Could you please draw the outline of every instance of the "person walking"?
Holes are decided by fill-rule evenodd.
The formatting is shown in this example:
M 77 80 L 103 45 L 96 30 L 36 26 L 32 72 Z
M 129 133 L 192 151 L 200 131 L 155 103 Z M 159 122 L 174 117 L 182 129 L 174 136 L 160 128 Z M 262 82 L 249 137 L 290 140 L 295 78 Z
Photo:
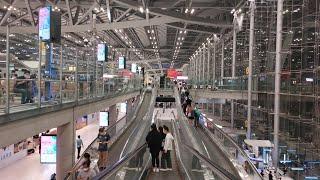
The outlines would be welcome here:
M 166 163 L 166 167 L 162 167 L 167 170 L 172 170 L 171 153 L 171 152 L 173 149 L 173 142 L 174 138 L 170 132 L 168 127 L 164 125 L 163 128 L 165 134 L 166 134 L 164 146 L 163 158 L 165 163 Z
M 78 137 L 76 141 L 78 156 L 77 154 L 77 159 L 81 158 L 80 157 L 81 149 L 81 147 L 84 147 L 82 139 L 81 140 L 80 135 L 78 135 Z
M 161 135 L 157 129 L 156 125 L 154 124 L 151 125 L 151 130 L 148 134 L 146 138 L 146 141 L 148 145 L 150 153 L 151 153 L 152 158 L 152 162 L 153 172 L 159 172 L 159 163 L 160 165 L 159 158 L 159 153 L 161 149 L 162 141 Z

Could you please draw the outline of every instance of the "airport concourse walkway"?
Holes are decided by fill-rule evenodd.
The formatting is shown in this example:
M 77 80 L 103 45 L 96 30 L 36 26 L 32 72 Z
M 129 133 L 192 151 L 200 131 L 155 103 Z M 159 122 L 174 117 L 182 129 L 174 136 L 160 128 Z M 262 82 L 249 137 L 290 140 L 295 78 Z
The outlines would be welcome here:
M 9 165 L 8 167 L 0 169 L 0 179 L 11 180 L 49 180 L 51 175 L 56 171 L 56 164 L 40 164 L 40 156 L 38 148 L 37 148 L 35 153 L 27 156 L 22 159 L 15 162 Z M 82 140 L 83 140 L 84 146 L 81 151 L 83 152 L 97 136 L 99 127 L 99 121 L 95 120 L 94 122 L 76 131 L 76 136 L 80 135 Z M 119 114 L 118 119 L 124 117 L 123 113 Z M 77 154 L 75 151 L 75 157 Z

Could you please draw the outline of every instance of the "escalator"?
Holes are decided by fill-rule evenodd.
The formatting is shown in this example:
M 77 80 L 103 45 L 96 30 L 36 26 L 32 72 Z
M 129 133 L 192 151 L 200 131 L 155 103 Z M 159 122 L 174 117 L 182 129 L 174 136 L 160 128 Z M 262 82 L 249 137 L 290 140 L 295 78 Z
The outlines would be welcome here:
M 135 137 L 134 135 L 140 131 L 142 131 L 140 124 L 141 124 L 148 114 L 150 110 L 149 106 L 153 106 L 152 102 L 153 102 L 155 98 L 153 93 L 148 92 L 144 92 L 141 100 L 135 110 L 131 114 L 127 114 L 127 116 L 119 120 L 114 124 L 108 127 L 106 131 L 111 137 L 111 141 L 109 144 L 109 150 L 108 155 L 107 168 L 111 166 L 117 162 L 124 156 L 128 153 L 126 147 L 133 147 L 131 139 Z M 98 147 L 97 139 L 95 139 L 88 147 L 83 154 L 87 152 L 91 155 L 91 161 L 96 165 L 99 158 L 97 149 Z M 68 174 L 64 179 L 66 180 L 71 179 L 75 177 L 76 171 L 72 171 L 74 172 Z M 81 166 L 80 163 L 84 157 L 82 156 L 76 163 L 73 168 L 74 170 Z M 120 125 L 124 123 L 126 125 Z

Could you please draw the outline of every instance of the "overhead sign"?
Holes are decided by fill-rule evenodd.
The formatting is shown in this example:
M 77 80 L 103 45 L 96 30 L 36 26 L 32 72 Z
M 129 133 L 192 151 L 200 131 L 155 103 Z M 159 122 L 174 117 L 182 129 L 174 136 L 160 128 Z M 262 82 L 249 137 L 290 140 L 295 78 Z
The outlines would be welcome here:
M 119 57 L 119 63 L 118 61 L 119 65 L 118 68 L 121 69 L 126 69 L 126 61 L 125 57 Z
M 177 77 L 177 73 L 176 69 L 171 69 L 173 68 L 167 70 L 167 77 L 172 78 L 173 78 L 173 79 Z
M 55 135 L 42 135 L 41 138 L 41 145 L 40 158 L 40 162 L 44 164 L 52 164 L 56 163 L 57 145 L 57 136 Z
M 107 61 L 108 53 L 108 49 L 106 45 L 107 44 L 98 44 L 97 51 L 97 55 L 98 61 L 103 61 L 101 62 L 105 61 L 105 62 Z
M 133 63 L 131 65 L 131 72 L 136 73 L 137 71 L 137 64 Z

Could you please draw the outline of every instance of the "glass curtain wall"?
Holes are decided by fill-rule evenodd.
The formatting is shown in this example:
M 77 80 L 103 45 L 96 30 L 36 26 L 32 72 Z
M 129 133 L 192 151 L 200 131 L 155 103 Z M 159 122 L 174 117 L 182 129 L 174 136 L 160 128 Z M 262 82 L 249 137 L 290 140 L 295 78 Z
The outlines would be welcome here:
M 316 0 L 284 0 L 282 52 L 281 63 L 280 137 L 280 160 L 287 160 L 291 163 L 280 163 L 281 169 L 285 166 L 289 167 L 291 176 L 297 179 L 307 176 L 320 176 L 320 170 L 319 164 L 320 160 L 320 123 L 320 99 L 319 101 L 320 87 L 320 1 Z M 264 139 L 273 141 L 274 95 L 274 79 L 275 65 L 277 1 L 270 1 L 256 0 L 255 19 L 253 60 L 252 103 L 252 135 L 254 139 Z M 236 47 L 236 70 L 235 74 L 236 78 L 232 78 L 232 62 L 233 42 L 232 32 L 222 37 L 224 42 L 223 56 L 224 58 L 223 79 L 221 77 L 222 40 L 218 41 L 216 53 L 216 72 L 215 70 L 216 81 L 215 85 L 221 90 L 242 90 L 243 95 L 247 94 L 247 84 L 249 48 L 249 14 L 249 1 L 241 5 L 243 21 L 241 30 L 237 30 Z M 247 99 L 235 101 L 235 127 L 239 129 L 243 129 L 247 118 Z M 230 122 L 230 102 L 226 102 L 223 106 L 223 120 Z M 220 104 L 215 104 L 215 115 L 220 117 Z M 303 168 L 303 171 L 295 171 L 293 167 Z

